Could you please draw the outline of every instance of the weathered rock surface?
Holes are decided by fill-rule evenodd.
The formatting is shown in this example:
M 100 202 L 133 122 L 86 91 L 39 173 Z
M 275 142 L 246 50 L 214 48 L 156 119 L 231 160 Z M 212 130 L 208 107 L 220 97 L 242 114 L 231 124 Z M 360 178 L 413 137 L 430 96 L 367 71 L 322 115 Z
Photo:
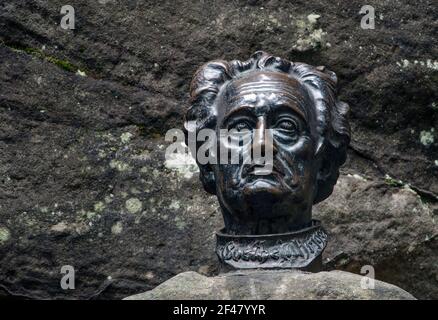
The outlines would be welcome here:
M 313 273 L 307 273 L 295 270 L 269 271 L 255 271 L 239 271 L 208 278 L 195 272 L 188 272 L 182 273 L 168 280 L 154 289 L 146 292 L 127 297 L 126 300 L 225 300 L 229 299 L 246 300 L 266 300 L 270 299 L 279 300 L 336 300 L 395 300 L 415 299 L 412 295 L 396 286 L 380 281 L 375 281 L 373 290 L 366 285 L 368 280 L 358 275 L 342 271 L 336 271 Z
M 431 205 L 424 202 L 418 194 L 407 186 L 390 188 L 387 181 L 379 181 L 367 180 L 360 176 L 347 175 L 340 178 L 331 197 L 314 208 L 314 216 L 324 222 L 326 228 L 329 233 L 328 245 L 323 255 L 326 270 L 340 269 L 356 273 L 360 273 L 362 266 L 371 265 L 375 271 L 376 278 L 397 285 L 419 297 L 435 297 L 437 293 L 438 281 L 438 228 L 435 215 Z
M 324 65 L 336 72 L 340 80 L 342 99 L 351 105 L 353 138 L 348 160 L 332 197 L 314 209 L 315 215 L 322 220 L 331 237 L 325 256 L 326 267 L 358 272 L 363 265 L 374 265 L 377 278 L 397 285 L 419 298 L 438 298 L 438 233 L 437 229 L 438 159 L 438 72 L 437 13 L 434 1 L 369 1 L 376 8 L 376 30 L 360 29 L 360 1 L 198 1 L 189 5 L 184 1 L 75 1 L 76 30 L 60 29 L 62 0 L 0 2 L 0 294 L 38 298 L 118 298 L 151 289 L 180 272 L 191 270 L 210 275 L 217 273 L 217 260 L 214 254 L 214 233 L 222 224 L 215 199 L 203 193 L 194 167 L 174 168 L 164 162 L 164 135 L 169 128 L 181 126 L 191 76 L 200 64 L 215 58 L 245 59 L 254 51 L 261 49 L 297 61 Z M 76 290 L 61 290 L 62 265 L 73 265 L 76 271 Z

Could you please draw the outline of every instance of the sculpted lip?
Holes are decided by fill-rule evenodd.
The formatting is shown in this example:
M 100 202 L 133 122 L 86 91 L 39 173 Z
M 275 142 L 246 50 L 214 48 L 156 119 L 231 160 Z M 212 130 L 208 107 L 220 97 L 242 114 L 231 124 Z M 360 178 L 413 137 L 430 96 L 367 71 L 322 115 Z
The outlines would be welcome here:
M 273 187 L 278 187 L 280 183 L 281 184 L 282 184 L 282 180 L 283 174 L 274 169 L 272 170 L 268 170 L 267 169 L 266 174 L 263 174 L 257 173 L 257 166 L 255 166 L 255 168 L 248 173 L 245 177 L 248 185 L 254 185 L 263 182 Z M 258 169 L 263 170 L 265 170 L 261 167 L 258 167 Z
M 259 176 L 263 176 L 272 174 L 277 173 L 275 169 L 269 169 L 262 167 L 256 167 L 248 174 Z

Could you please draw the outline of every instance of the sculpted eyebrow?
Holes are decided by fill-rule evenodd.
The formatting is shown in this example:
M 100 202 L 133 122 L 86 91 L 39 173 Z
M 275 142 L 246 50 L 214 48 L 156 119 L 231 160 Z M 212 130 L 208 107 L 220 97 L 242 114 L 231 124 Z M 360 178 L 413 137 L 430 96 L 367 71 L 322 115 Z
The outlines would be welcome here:
M 234 109 L 228 114 L 226 115 L 222 121 L 223 124 L 229 122 L 231 117 L 240 116 L 244 116 L 254 118 L 256 117 L 254 113 L 255 108 L 251 106 L 247 105 L 243 105 Z M 291 111 L 296 114 L 307 124 L 308 124 L 307 118 L 305 113 L 298 106 L 289 104 L 282 102 L 275 106 L 274 108 L 279 108 L 277 109 Z M 272 111 L 272 107 L 268 109 L 270 109 L 270 113 Z
M 230 112 L 230 113 L 225 116 L 222 122 L 223 123 L 227 123 L 231 117 L 238 116 L 245 116 L 254 118 L 255 117 L 254 112 L 254 108 L 248 105 L 244 105 L 236 108 L 231 111 Z
M 294 94 L 292 94 L 292 91 L 275 90 L 271 90 L 267 91 L 263 89 L 264 90 L 254 90 L 252 87 L 251 91 L 241 91 L 230 100 L 230 102 L 243 98 L 244 95 L 252 95 L 256 92 L 265 92 L 266 94 L 275 93 L 279 95 L 283 96 L 297 103 L 295 104 L 290 104 L 283 102 L 280 104 L 286 106 L 291 109 L 295 112 L 297 113 L 306 121 L 307 117 L 307 113 L 304 108 L 305 104 L 304 100 Z M 244 107 L 251 108 L 253 107 L 247 106 L 241 106 Z

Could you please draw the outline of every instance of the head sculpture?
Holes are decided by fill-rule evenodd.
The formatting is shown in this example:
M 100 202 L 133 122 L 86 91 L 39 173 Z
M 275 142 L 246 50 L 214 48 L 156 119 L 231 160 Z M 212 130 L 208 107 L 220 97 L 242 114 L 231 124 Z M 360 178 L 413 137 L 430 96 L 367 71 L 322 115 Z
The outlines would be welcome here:
M 339 167 L 345 162 L 350 133 L 347 117 L 348 105 L 337 98 L 337 79 L 335 74 L 322 67 L 315 67 L 302 63 L 296 63 L 261 52 L 255 52 L 248 61 L 228 61 L 218 60 L 209 62 L 198 69 L 193 78 L 190 90 L 190 106 L 186 114 L 185 130 L 189 132 L 194 130 L 199 131 L 206 128 L 215 130 L 219 142 L 217 147 L 236 148 L 239 154 L 252 153 L 256 149 L 272 153 L 272 166 L 270 172 L 264 172 L 263 164 L 256 161 L 233 163 L 198 163 L 202 183 L 206 191 L 217 196 L 223 213 L 225 228 L 218 236 L 227 238 L 221 245 L 220 250 L 231 251 L 225 247 L 230 241 L 235 244 L 241 239 L 249 243 L 255 239 L 275 235 L 294 235 L 313 228 L 315 224 L 311 217 L 312 205 L 326 199 L 332 192 L 339 175 Z M 231 146 L 221 140 L 220 133 L 223 129 L 246 135 L 247 139 Z M 191 154 L 195 154 L 201 144 L 196 144 Z M 271 260 L 275 265 L 275 254 Z M 278 244 L 278 238 L 271 239 Z

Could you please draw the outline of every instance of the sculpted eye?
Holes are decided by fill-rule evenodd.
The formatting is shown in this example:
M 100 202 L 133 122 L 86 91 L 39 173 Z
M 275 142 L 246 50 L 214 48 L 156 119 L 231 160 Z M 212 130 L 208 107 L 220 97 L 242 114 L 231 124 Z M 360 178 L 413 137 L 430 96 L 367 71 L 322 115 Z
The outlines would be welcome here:
M 290 132 L 294 132 L 294 133 L 298 131 L 298 126 L 295 121 L 288 119 L 283 119 L 278 122 L 276 127 L 279 129 Z
M 251 130 L 251 128 L 250 124 L 245 121 L 240 121 L 232 125 L 230 129 L 233 129 L 238 131 L 239 132 L 243 131 L 244 130 Z

